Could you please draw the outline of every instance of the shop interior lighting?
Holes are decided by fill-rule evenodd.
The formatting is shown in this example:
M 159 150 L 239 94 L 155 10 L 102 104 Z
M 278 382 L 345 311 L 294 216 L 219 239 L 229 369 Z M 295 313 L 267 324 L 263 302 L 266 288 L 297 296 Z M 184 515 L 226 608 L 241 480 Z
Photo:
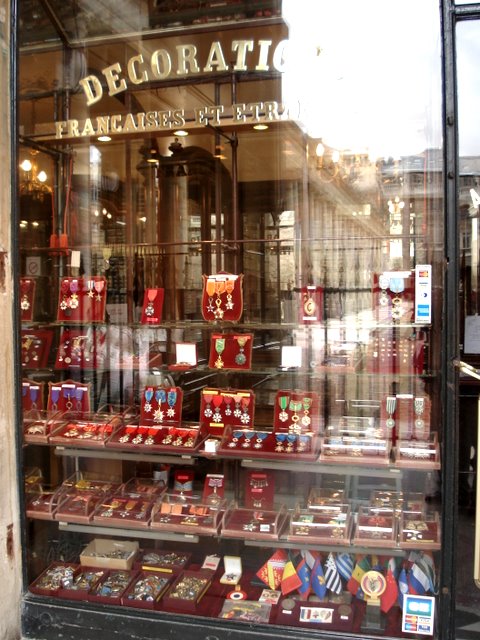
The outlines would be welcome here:
M 107 135 L 103 135 L 98 137 L 98 141 L 103 142 L 107 142 L 111 141 L 111 137 Z
M 159 164 L 159 160 L 158 158 L 156 149 L 152 148 L 149 153 L 148 158 L 147 156 L 146 160 L 148 163 L 157 165 Z
M 47 173 L 43 170 L 39 170 L 37 160 L 38 151 L 32 149 L 30 152 L 30 157 L 23 160 L 20 164 L 20 168 L 23 173 L 21 177 L 19 187 L 21 195 L 28 195 L 38 200 L 43 200 L 46 195 L 52 194 L 52 188 L 46 184 L 48 178 Z
M 253 128 L 254 129 L 258 131 L 263 131 L 268 129 L 269 128 L 268 125 L 259 123 L 259 124 L 254 125 Z
M 227 158 L 223 153 L 223 146 L 221 145 L 217 145 L 215 146 L 214 157 L 221 160 L 225 160 Z
M 175 136 L 181 137 L 185 137 L 189 135 L 188 131 L 179 129 L 173 132 Z

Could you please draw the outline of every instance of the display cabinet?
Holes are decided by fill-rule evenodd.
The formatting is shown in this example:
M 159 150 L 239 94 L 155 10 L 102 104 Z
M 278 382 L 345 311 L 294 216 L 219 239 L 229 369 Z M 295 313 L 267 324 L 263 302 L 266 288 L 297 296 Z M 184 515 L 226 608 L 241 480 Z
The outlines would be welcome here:
M 441 172 L 430 168 L 431 150 L 397 160 L 343 148 L 341 156 L 282 103 L 293 76 L 280 63 L 284 40 L 299 38 L 291 15 L 287 20 L 279 2 L 148 3 L 148 30 L 123 36 L 130 51 L 92 36 L 75 56 L 60 58 L 58 47 L 26 47 L 20 58 L 20 86 L 42 84 L 35 69 L 58 66 L 58 87 L 32 98 L 25 89 L 19 115 L 22 128 L 19 153 L 33 158 L 32 190 L 21 192 L 19 241 L 23 425 L 19 434 L 25 468 L 41 470 L 25 490 L 26 636 L 49 640 L 55 626 L 39 622 L 42 610 L 68 625 L 71 614 L 89 638 L 102 616 L 112 621 L 114 632 L 148 638 L 199 626 L 206 637 L 223 638 L 253 625 L 257 637 L 315 632 L 401 635 L 402 589 L 436 599 L 442 514 L 437 489 L 442 462 L 442 416 L 439 402 L 442 286 Z M 40 189 L 37 176 L 41 167 L 56 179 Z M 78 69 L 87 69 L 70 92 L 67 79 Z M 302 86 L 298 100 L 310 109 L 311 98 Z M 175 55 L 176 76 L 163 83 Z M 69 3 L 59 11 L 59 21 L 69 15 Z

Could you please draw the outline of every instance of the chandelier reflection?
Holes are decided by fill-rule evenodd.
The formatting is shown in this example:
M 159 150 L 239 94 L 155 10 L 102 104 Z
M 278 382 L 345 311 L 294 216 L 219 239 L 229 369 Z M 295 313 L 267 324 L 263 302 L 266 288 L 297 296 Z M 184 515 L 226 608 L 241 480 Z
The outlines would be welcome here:
M 21 196 L 30 196 L 33 200 L 43 201 L 47 197 L 51 198 L 53 190 L 50 186 L 46 184 L 48 177 L 44 170 L 39 170 L 36 158 L 39 152 L 35 150 L 30 150 L 30 157 L 23 160 L 20 165 L 20 168 L 23 172 L 19 186 L 19 191 Z

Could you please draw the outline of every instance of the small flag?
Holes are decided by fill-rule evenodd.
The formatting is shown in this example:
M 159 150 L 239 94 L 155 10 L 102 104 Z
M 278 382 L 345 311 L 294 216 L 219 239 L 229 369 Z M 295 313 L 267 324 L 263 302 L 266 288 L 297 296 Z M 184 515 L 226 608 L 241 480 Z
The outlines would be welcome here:
M 360 599 L 364 599 L 364 595 L 363 591 L 360 586 L 361 580 L 365 572 L 369 571 L 371 568 L 370 563 L 367 556 L 361 556 L 359 560 L 357 560 L 355 567 L 349 580 L 347 586 L 349 592 L 356 597 Z
M 337 568 L 333 554 L 329 553 L 327 560 L 325 564 L 325 580 L 327 588 L 331 591 L 336 594 L 340 594 L 342 591 L 342 583 Z
M 435 567 L 433 558 L 429 552 L 419 552 L 418 557 L 416 561 L 419 566 L 423 569 L 424 573 L 428 576 L 429 584 L 428 591 L 434 594 L 436 593 L 436 582 Z
M 284 567 L 281 582 L 281 590 L 283 595 L 286 595 L 297 589 L 298 589 L 302 586 L 302 582 L 296 571 L 293 561 L 290 555 L 289 555 Z
M 280 586 L 284 568 L 287 560 L 287 554 L 285 550 L 280 549 L 275 552 L 259 570 L 256 574 L 258 578 L 268 586 L 272 590 L 277 590 Z
M 423 567 L 417 562 L 412 565 L 412 566 L 408 575 L 409 589 L 410 592 L 417 595 L 424 595 L 429 589 L 430 583 L 428 575 L 424 571 Z
M 302 555 L 297 565 L 296 570 L 297 574 L 301 581 L 301 585 L 298 590 L 302 598 L 305 600 L 307 599 L 311 591 L 311 570 L 305 558 L 302 553 Z
M 315 554 L 315 561 L 311 571 L 311 582 L 312 588 L 315 593 L 320 599 L 324 599 L 327 591 L 324 574 L 320 559 L 320 555 L 316 552 L 311 552 Z
M 336 562 L 338 572 L 343 579 L 348 582 L 351 578 L 354 567 L 353 557 L 348 553 L 341 552 L 343 553 L 337 553 Z
M 385 614 L 390 610 L 393 605 L 397 602 L 399 593 L 396 575 L 397 570 L 396 565 L 395 558 L 391 558 L 388 563 L 386 578 L 386 587 L 384 593 L 380 597 L 381 605 L 381 609 Z
M 398 577 L 398 585 L 399 595 L 398 599 L 400 607 L 403 608 L 403 604 L 404 596 L 409 593 L 409 588 L 406 571 L 403 566 Z

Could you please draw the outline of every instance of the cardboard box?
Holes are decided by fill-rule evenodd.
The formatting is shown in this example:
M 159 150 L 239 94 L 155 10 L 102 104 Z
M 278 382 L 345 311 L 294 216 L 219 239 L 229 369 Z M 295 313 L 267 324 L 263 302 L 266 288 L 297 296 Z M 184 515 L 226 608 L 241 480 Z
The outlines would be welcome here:
M 86 566 L 113 569 L 119 569 L 130 570 L 138 553 L 139 545 L 137 541 L 121 541 L 109 539 L 93 539 L 87 546 L 80 555 L 80 564 Z

